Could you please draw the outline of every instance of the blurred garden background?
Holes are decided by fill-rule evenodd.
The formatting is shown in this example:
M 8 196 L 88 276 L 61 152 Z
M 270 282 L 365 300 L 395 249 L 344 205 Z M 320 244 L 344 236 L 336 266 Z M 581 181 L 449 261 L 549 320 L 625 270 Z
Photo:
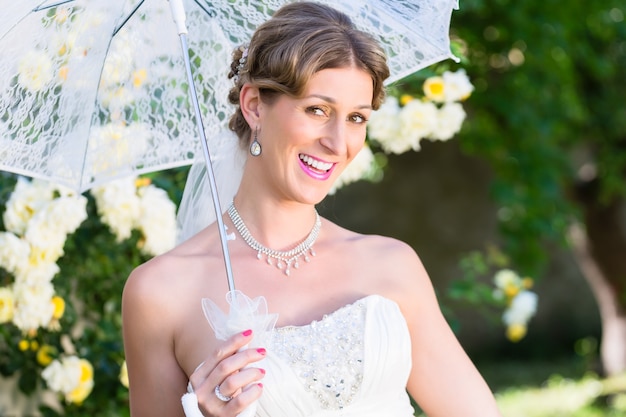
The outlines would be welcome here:
M 320 214 L 358 232 L 390 235 L 410 243 L 420 255 L 436 287 L 441 304 L 462 343 L 496 394 L 504 417 L 565 417 L 626 416 L 626 107 L 626 0 L 591 0 L 568 4 L 547 0 L 462 0 L 452 19 L 453 50 L 462 62 L 444 61 L 395 84 L 383 109 L 373 118 L 368 140 L 369 152 L 339 188 L 319 205 Z M 119 302 L 125 280 L 133 268 L 173 244 L 175 204 L 181 199 L 187 167 L 100 186 L 80 196 L 62 188 L 0 172 L 0 416 L 19 415 L 128 416 Z

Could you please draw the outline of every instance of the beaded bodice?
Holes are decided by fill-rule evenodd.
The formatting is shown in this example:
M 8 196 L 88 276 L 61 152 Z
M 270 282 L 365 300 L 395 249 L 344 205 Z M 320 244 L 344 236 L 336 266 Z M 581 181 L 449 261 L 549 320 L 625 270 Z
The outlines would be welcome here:
M 377 295 L 370 295 L 339 309 L 306 326 L 289 326 L 276 329 L 268 353 L 262 365 L 266 370 L 266 375 L 262 382 L 264 386 L 256 417 L 411 417 L 415 414 L 405 389 L 411 366 L 411 345 L 407 325 L 397 305 L 393 301 Z
M 350 404 L 358 391 L 362 382 L 364 357 L 363 342 L 365 326 L 365 316 L 364 303 L 360 301 L 336 311 L 320 320 L 302 327 L 290 326 L 276 329 L 273 339 L 271 350 L 284 361 L 288 362 L 307 390 L 319 399 L 322 409 L 341 409 Z

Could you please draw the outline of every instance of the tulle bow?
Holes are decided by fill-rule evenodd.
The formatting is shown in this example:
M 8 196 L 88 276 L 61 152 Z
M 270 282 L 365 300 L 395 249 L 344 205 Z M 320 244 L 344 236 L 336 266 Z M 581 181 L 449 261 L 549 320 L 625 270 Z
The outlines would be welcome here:
M 228 314 L 223 311 L 211 300 L 207 298 L 202 298 L 202 306 L 205 316 L 215 333 L 216 339 L 225 340 L 235 334 L 250 329 L 254 332 L 252 342 L 242 348 L 261 347 L 267 348 L 270 344 L 273 331 L 278 315 L 274 313 L 269 314 L 266 299 L 262 296 L 251 299 L 237 289 L 226 293 L 226 299 L 230 307 Z M 255 415 L 257 405 L 255 401 L 237 417 L 251 417 Z

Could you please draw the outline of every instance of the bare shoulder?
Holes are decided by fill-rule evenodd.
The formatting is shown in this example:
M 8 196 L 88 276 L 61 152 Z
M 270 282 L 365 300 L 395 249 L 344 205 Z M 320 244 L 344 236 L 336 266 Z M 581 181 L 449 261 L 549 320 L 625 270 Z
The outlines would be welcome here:
M 151 323 L 155 324 L 160 321 L 160 330 L 156 333 L 164 336 L 168 335 L 168 321 L 175 321 L 176 308 L 171 306 L 177 297 L 177 293 L 181 291 L 176 283 L 176 269 L 180 261 L 176 255 L 170 254 L 165 254 L 156 257 L 137 267 L 132 271 L 125 284 L 122 297 L 122 312 L 125 326 L 130 327 L 137 323 L 141 323 L 145 330 L 152 328 Z
M 369 288 L 370 292 L 381 294 L 399 301 L 408 294 L 419 292 L 422 286 L 430 287 L 430 279 L 416 251 L 407 243 L 398 239 L 386 236 L 362 234 L 344 229 L 333 224 L 332 228 L 336 227 L 340 242 L 345 251 L 344 257 L 350 258 L 351 268 L 365 280 L 364 284 Z
M 407 297 L 415 297 L 431 286 L 431 282 L 419 256 L 413 248 L 405 242 L 391 237 L 373 235 L 365 238 L 369 242 L 367 251 L 372 258 L 376 259 L 377 284 L 383 286 L 387 296 L 401 302 Z
M 176 278 L 180 265 L 184 260 L 174 252 L 169 252 L 151 259 L 135 268 L 129 276 L 124 288 L 124 297 L 136 298 L 138 300 L 153 300 L 157 303 L 177 288 Z
M 132 310 L 146 316 L 158 313 L 161 320 L 170 320 L 174 322 L 183 314 L 186 306 L 185 301 L 191 298 L 196 299 L 199 294 L 212 286 L 206 284 L 213 279 L 218 280 L 216 276 L 223 271 L 221 254 L 214 250 L 210 235 L 208 236 L 199 236 L 179 246 L 140 265 L 133 270 L 125 285 L 123 295 L 123 310 Z M 219 282 L 227 282 L 219 275 Z

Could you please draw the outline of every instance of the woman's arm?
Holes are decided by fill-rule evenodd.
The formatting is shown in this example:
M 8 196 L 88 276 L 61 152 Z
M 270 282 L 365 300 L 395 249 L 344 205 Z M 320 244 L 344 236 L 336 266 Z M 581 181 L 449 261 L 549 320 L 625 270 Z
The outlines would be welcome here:
M 186 390 L 187 378 L 175 359 L 173 331 L 176 318 L 169 306 L 176 302 L 175 294 L 166 295 L 160 278 L 158 265 L 161 261 L 157 258 L 135 269 L 128 279 L 123 292 L 122 305 L 124 347 L 129 375 L 130 410 L 133 417 L 151 417 L 159 415 L 175 417 L 184 416 L 180 399 Z
M 396 251 L 401 259 L 397 259 L 396 265 L 403 265 L 396 271 L 400 279 L 399 288 L 403 289 L 396 296 L 407 321 L 411 335 L 412 351 L 412 369 L 407 388 L 410 394 L 429 417 L 500 417 L 493 394 L 476 368 L 461 346 L 442 314 L 431 281 L 420 260 L 411 248 L 407 246 Z
M 261 395 L 263 386 L 255 383 L 263 378 L 264 372 L 261 368 L 247 366 L 262 359 L 266 355 L 263 349 L 240 349 L 251 342 L 253 336 L 251 331 L 236 334 L 227 340 L 208 344 L 202 363 L 188 378 L 177 359 L 177 354 L 187 358 L 190 353 L 181 340 L 182 333 L 194 333 L 199 330 L 188 319 L 189 305 L 198 304 L 197 312 L 201 314 L 199 294 L 194 288 L 183 285 L 180 276 L 189 272 L 175 257 L 166 255 L 154 259 L 134 270 L 125 286 L 122 302 L 124 345 L 129 375 L 131 416 L 136 417 L 166 416 L 171 417 L 184 416 L 181 400 L 190 380 L 197 397 L 199 408 L 205 417 L 220 416 L 236 416 Z M 217 398 L 214 390 L 219 384 L 222 394 L 234 397 L 231 401 L 225 402 Z

